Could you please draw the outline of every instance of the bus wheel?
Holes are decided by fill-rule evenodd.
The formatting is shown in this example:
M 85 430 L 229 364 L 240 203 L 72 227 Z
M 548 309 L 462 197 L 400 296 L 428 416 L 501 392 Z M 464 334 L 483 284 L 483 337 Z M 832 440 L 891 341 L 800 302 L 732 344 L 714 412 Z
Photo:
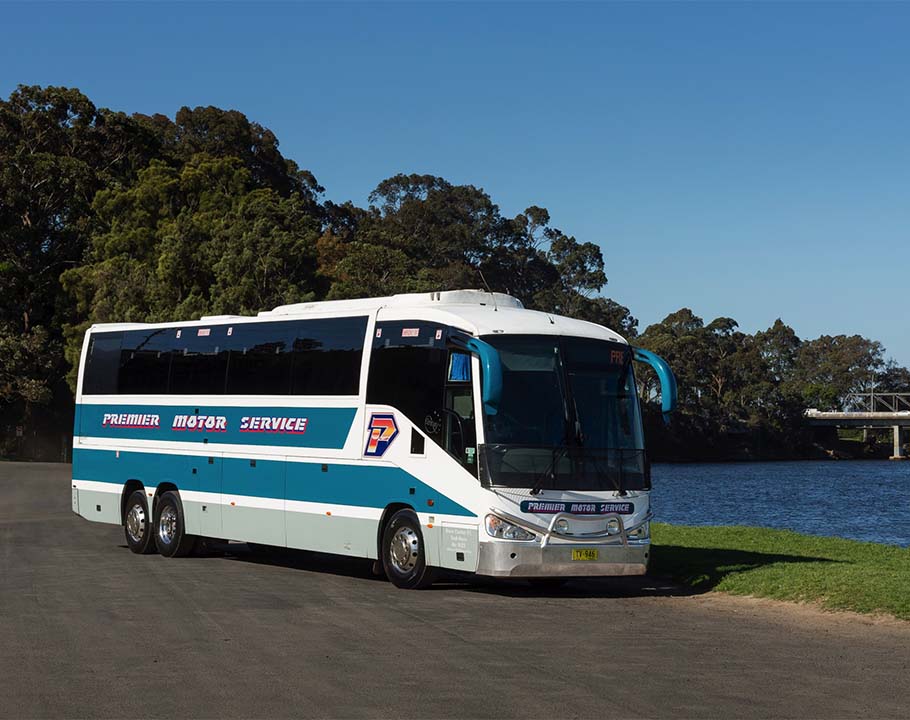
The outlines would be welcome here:
M 189 554 L 195 546 L 196 537 L 185 533 L 184 515 L 178 493 L 171 491 L 167 491 L 159 498 L 156 509 L 154 526 L 155 530 L 155 542 L 160 554 L 166 557 L 183 557 Z
M 136 490 L 129 497 L 124 510 L 123 522 L 127 545 L 131 551 L 137 554 L 150 554 L 156 551 L 153 532 L 144 490 Z
M 387 577 L 396 587 L 406 589 L 418 589 L 427 587 L 432 584 L 434 577 L 433 569 L 426 565 L 425 545 L 418 518 L 412 510 L 402 509 L 394 514 L 385 529 L 382 544 L 382 563 Z

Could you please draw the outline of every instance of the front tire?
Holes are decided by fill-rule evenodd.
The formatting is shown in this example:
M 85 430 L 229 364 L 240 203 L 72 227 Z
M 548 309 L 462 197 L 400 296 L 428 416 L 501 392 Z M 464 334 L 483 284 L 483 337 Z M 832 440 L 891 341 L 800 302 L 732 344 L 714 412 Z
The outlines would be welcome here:
M 154 533 L 144 490 L 136 490 L 129 497 L 124 509 L 123 522 L 126 541 L 129 548 L 134 554 L 150 554 L 156 552 L 156 545 L 154 541 Z
M 197 540 L 196 536 L 190 535 L 185 532 L 185 518 L 179 495 L 173 491 L 167 491 L 160 496 L 156 507 L 154 529 L 155 543 L 160 554 L 166 557 L 183 557 L 189 555 L 195 546 Z
M 396 587 L 404 589 L 422 589 L 432 584 L 435 574 L 433 569 L 427 566 L 424 540 L 416 514 L 411 509 L 404 509 L 394 513 L 383 534 L 381 559 L 386 576 Z

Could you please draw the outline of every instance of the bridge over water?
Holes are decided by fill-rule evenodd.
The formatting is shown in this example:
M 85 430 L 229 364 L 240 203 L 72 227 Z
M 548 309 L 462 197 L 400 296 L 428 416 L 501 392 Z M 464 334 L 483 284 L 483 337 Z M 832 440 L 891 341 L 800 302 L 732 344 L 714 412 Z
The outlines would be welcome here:
M 903 448 L 903 441 L 906 429 L 910 427 L 910 393 L 870 393 L 852 393 L 845 397 L 843 405 L 844 410 L 832 412 L 809 409 L 804 414 L 808 423 L 813 426 L 846 427 L 869 429 L 876 428 L 891 428 L 893 435 L 893 451 L 891 459 L 900 460 L 909 459 Z

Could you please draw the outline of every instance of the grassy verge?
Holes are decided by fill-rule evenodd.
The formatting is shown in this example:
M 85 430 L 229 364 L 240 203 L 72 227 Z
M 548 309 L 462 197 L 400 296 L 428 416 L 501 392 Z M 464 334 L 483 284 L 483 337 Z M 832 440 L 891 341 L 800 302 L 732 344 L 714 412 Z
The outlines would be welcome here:
M 652 525 L 653 548 L 651 566 L 652 573 L 669 576 L 698 590 L 716 590 L 731 593 L 784 600 L 816 602 L 829 609 L 843 609 L 866 613 L 886 613 L 910 621 L 910 548 L 802 535 L 792 532 L 750 527 L 697 527 L 656 524 Z

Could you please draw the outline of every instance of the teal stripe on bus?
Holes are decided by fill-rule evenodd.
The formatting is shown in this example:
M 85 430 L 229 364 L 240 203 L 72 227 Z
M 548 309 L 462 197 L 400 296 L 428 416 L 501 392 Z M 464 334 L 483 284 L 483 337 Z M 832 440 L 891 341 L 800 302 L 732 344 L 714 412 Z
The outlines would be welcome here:
M 475 517 L 474 513 L 400 468 L 370 464 L 308 463 L 256 459 L 254 466 L 249 459 L 122 451 L 93 449 L 75 448 L 73 459 L 73 478 L 122 484 L 131 479 L 138 480 L 151 487 L 169 481 L 179 489 L 235 495 L 376 508 L 383 508 L 392 503 L 402 503 L 413 506 L 418 511 L 460 516 Z
M 331 449 L 343 449 L 356 413 L 356 408 L 294 407 L 239 407 L 184 405 L 171 406 L 157 405 L 82 404 L 76 407 L 75 435 L 83 437 L 193 442 L 212 444 L 234 444 Z

